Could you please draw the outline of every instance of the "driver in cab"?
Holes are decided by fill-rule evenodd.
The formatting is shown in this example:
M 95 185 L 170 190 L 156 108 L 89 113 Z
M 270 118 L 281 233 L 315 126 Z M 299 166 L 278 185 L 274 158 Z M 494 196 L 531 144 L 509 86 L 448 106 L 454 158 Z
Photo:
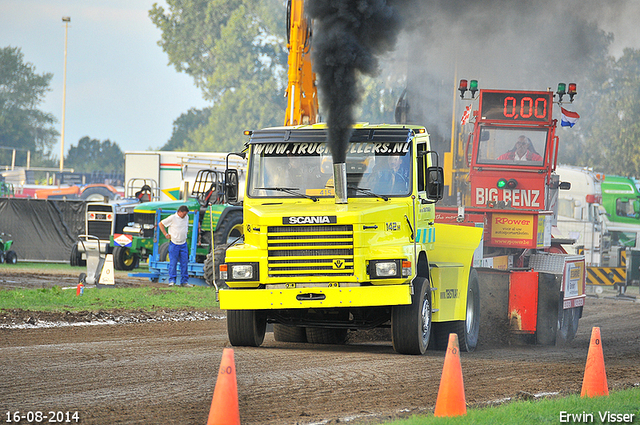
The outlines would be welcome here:
M 497 158 L 498 160 L 517 161 L 542 161 L 543 159 L 535 150 L 532 143 L 530 139 L 523 135 L 518 137 L 518 138 L 515 144 L 514 148 L 501 155 Z

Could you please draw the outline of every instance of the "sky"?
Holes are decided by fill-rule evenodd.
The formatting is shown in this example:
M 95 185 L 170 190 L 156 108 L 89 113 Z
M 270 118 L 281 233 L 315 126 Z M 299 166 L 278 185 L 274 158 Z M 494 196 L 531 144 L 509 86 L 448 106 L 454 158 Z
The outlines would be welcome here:
M 33 64 L 36 74 L 53 73 L 50 90 L 38 109 L 52 114 L 58 121 L 55 127 L 60 132 L 62 123 L 65 26 L 61 17 L 70 16 L 67 38 L 67 60 L 64 155 L 72 145 L 76 146 L 83 136 L 117 143 L 123 151 L 157 149 L 166 143 L 171 136 L 174 120 L 192 108 L 200 109 L 209 105 L 202 98 L 200 90 L 195 87 L 192 78 L 168 65 L 168 57 L 157 43 L 161 36 L 160 30 L 151 22 L 148 13 L 154 3 L 165 5 L 164 1 L 153 0 L 0 0 L 0 47 L 19 47 L 24 55 L 24 61 Z M 59 159 L 60 145 L 58 137 L 58 143 L 52 150 Z
M 165 5 L 165 0 L 0 0 L 0 46 L 20 47 L 26 62 L 33 64 L 37 74 L 52 73 L 51 89 L 40 106 L 41 110 L 51 113 L 58 121 L 55 127 L 61 132 L 65 27 L 61 17 L 68 16 L 72 19 L 68 28 L 64 154 L 84 136 L 117 143 L 123 151 L 157 149 L 166 143 L 171 136 L 174 120 L 191 108 L 202 108 L 208 106 L 190 77 L 168 65 L 168 57 L 157 44 L 161 34 L 147 16 L 154 2 Z M 483 87 L 493 84 L 506 84 L 502 72 L 511 73 L 520 54 L 543 56 L 534 66 L 557 69 L 558 79 L 550 78 L 547 84 L 555 86 L 560 78 L 571 79 L 571 65 L 558 52 L 580 56 L 581 48 L 579 24 L 584 21 L 596 22 L 599 28 L 616 35 L 610 54 L 619 57 L 624 47 L 640 48 L 640 32 L 637 28 L 637 20 L 640 15 L 640 0 L 534 0 L 522 2 L 498 0 L 446 1 L 424 0 L 423 6 L 428 9 L 413 21 L 421 28 L 421 39 L 413 35 L 407 39 L 409 48 L 398 44 L 395 71 L 407 73 L 407 55 L 423 70 L 429 70 L 430 77 L 416 76 L 421 81 L 438 80 L 438 84 L 422 84 L 432 92 L 434 86 L 450 85 L 456 62 L 458 78 L 479 78 Z M 450 111 L 431 93 L 422 96 L 441 111 Z M 529 40 L 540 40 L 535 44 L 512 44 L 523 29 Z M 451 90 L 445 89 L 440 97 L 450 102 Z M 442 124 L 445 134 L 449 119 L 438 119 Z M 53 148 L 53 153 L 59 158 L 60 143 Z

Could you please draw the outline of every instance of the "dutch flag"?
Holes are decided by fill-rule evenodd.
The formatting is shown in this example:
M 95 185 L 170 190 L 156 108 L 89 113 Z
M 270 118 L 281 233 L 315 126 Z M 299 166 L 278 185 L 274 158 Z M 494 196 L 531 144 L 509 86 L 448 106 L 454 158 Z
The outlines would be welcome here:
M 580 117 L 578 113 L 570 111 L 567 110 L 561 107 L 561 116 L 562 114 L 561 122 L 561 126 L 564 127 L 568 126 L 572 128 Z

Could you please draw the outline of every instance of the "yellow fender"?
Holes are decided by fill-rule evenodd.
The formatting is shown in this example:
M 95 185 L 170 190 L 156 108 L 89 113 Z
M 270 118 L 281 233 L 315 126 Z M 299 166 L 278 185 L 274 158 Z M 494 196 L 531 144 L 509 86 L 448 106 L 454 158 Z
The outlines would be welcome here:
M 428 256 L 431 276 L 433 313 L 432 320 L 438 322 L 466 319 L 466 310 L 469 276 L 474 252 L 479 246 L 481 242 L 483 229 L 473 227 L 458 225 L 441 224 L 435 223 L 436 235 L 434 249 L 428 252 Z

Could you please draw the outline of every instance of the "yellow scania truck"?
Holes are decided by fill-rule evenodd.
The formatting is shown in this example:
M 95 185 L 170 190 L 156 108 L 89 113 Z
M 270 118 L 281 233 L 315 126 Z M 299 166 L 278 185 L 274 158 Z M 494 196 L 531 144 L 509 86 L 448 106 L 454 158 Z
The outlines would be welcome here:
M 218 293 L 221 309 L 227 310 L 228 337 L 233 346 L 261 346 L 268 322 L 273 325 L 275 339 L 279 341 L 321 343 L 344 343 L 348 331 L 390 326 L 394 351 L 407 354 L 423 354 L 430 342 L 445 349 L 449 332 L 458 333 L 461 350 L 472 351 L 478 343 L 480 299 L 476 272 L 471 270 L 473 253 L 480 243 L 482 230 L 478 228 L 435 223 L 435 204 L 443 195 L 443 172 L 438 163 L 438 155 L 430 149 L 429 136 L 424 126 L 355 124 L 350 138 L 345 162 L 334 164 L 327 142 L 327 128 L 325 124 L 269 128 L 252 132 L 244 150 L 248 163 L 246 185 L 238 187 L 234 169 L 226 170 L 227 197 L 232 203 L 244 189 L 243 212 L 244 240 L 227 248 L 224 264 L 218 265 L 220 276 L 227 283 Z

